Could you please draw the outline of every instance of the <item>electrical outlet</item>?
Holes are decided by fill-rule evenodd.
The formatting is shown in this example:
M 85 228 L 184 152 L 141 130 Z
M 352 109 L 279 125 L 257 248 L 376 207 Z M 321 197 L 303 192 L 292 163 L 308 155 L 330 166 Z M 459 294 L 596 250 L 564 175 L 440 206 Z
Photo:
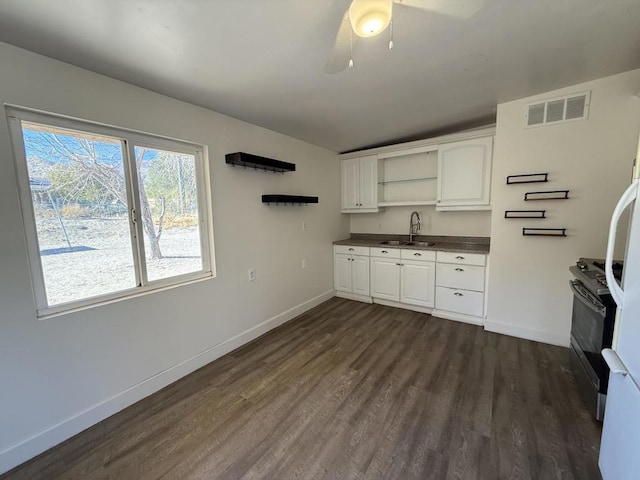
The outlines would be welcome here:
M 302 221 L 302 230 L 305 231 L 307 230 L 307 226 L 306 221 Z
M 248 270 L 248 273 L 249 281 L 254 281 L 256 278 L 256 272 L 254 268 L 252 268 Z
M 303 258 L 301 263 L 302 269 L 306 269 L 307 267 L 307 259 L 305 258 Z

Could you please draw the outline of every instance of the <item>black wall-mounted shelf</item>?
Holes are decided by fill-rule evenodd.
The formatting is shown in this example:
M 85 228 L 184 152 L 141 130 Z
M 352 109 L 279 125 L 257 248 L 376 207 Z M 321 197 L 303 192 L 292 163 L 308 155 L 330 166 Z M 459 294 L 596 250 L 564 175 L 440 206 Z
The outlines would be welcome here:
M 287 205 L 288 204 L 294 205 L 297 204 L 301 205 L 312 204 L 318 204 L 318 197 L 316 196 L 287 195 L 283 194 L 270 194 L 268 195 L 262 195 L 262 203 L 266 203 L 268 204 L 275 203 L 276 205 L 281 204 Z
M 537 228 L 523 227 L 522 232 L 522 236 L 545 236 L 566 237 L 566 228 Z
M 244 168 L 251 168 L 258 170 L 270 171 L 274 173 L 283 173 L 297 170 L 295 164 L 272 159 L 251 154 L 242 152 L 237 152 L 224 155 L 226 163 L 235 166 L 240 166 Z
M 503 218 L 512 219 L 542 219 L 546 218 L 546 210 L 506 210 Z
M 555 191 L 548 191 L 528 192 L 524 194 L 524 201 L 552 200 L 564 200 L 569 199 L 569 190 L 557 190 Z
M 548 173 L 536 173 L 538 174 L 533 174 L 511 175 L 506 177 L 506 184 L 509 185 L 518 184 L 533 183 L 537 183 L 548 182 Z

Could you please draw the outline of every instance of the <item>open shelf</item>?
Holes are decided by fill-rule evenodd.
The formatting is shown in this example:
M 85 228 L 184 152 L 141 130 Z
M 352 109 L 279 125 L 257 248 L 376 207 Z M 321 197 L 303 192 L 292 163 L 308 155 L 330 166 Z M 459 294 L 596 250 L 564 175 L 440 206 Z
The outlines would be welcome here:
M 281 161 L 247 153 L 241 152 L 236 152 L 234 153 L 226 154 L 225 159 L 226 163 L 235 166 L 240 166 L 244 168 L 251 168 L 258 170 L 270 171 L 274 173 L 283 173 L 297 170 L 295 164 Z
M 378 182 L 379 185 L 383 185 L 399 183 L 404 183 L 419 182 L 433 180 L 437 180 L 437 179 L 436 175 L 432 177 L 410 178 L 405 179 L 393 180 L 384 181 Z
M 406 206 L 435 205 L 437 193 L 437 149 L 430 148 L 422 151 L 413 151 L 380 159 L 378 185 L 379 189 L 378 200 L 378 207 Z
M 316 196 L 287 195 L 283 194 L 268 194 L 266 195 L 262 195 L 262 203 L 266 203 L 269 204 L 273 203 L 278 204 L 290 204 L 292 205 L 297 204 L 301 205 L 312 204 L 318 204 L 318 197 Z
M 435 205 L 437 201 L 433 200 L 408 200 L 406 201 L 398 201 L 378 202 L 378 206 L 381 207 L 404 206 L 410 206 L 431 205 Z

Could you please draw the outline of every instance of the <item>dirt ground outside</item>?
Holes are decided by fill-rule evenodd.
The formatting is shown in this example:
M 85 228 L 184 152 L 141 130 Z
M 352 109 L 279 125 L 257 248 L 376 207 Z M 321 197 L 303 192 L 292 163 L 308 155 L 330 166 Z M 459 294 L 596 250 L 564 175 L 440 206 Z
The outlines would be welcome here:
M 63 230 L 58 220 L 54 218 L 38 218 L 37 226 L 43 271 L 49 306 L 136 287 L 133 252 L 130 237 L 129 223 L 127 217 L 105 218 L 62 218 L 71 247 L 67 243 Z M 196 271 L 202 269 L 199 231 L 197 226 L 174 226 L 163 231 L 160 246 L 164 258 L 154 260 L 147 258 L 146 264 L 149 281 Z M 150 251 L 147 244 L 144 251 Z

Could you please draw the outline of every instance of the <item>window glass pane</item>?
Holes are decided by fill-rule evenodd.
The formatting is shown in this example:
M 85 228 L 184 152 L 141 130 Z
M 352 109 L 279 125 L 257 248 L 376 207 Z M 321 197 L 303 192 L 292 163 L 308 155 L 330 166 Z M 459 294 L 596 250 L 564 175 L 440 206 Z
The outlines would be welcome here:
M 196 159 L 194 155 L 136 146 L 135 154 L 139 180 L 138 184 L 143 227 L 146 263 L 148 280 L 152 281 L 179 275 L 203 270 L 199 223 L 196 172 Z
M 127 199 L 121 141 L 115 138 L 93 135 L 30 123 L 23 123 L 23 134 L 28 172 L 46 293 L 49 306 L 115 292 L 136 286 L 135 273 L 128 215 Z

